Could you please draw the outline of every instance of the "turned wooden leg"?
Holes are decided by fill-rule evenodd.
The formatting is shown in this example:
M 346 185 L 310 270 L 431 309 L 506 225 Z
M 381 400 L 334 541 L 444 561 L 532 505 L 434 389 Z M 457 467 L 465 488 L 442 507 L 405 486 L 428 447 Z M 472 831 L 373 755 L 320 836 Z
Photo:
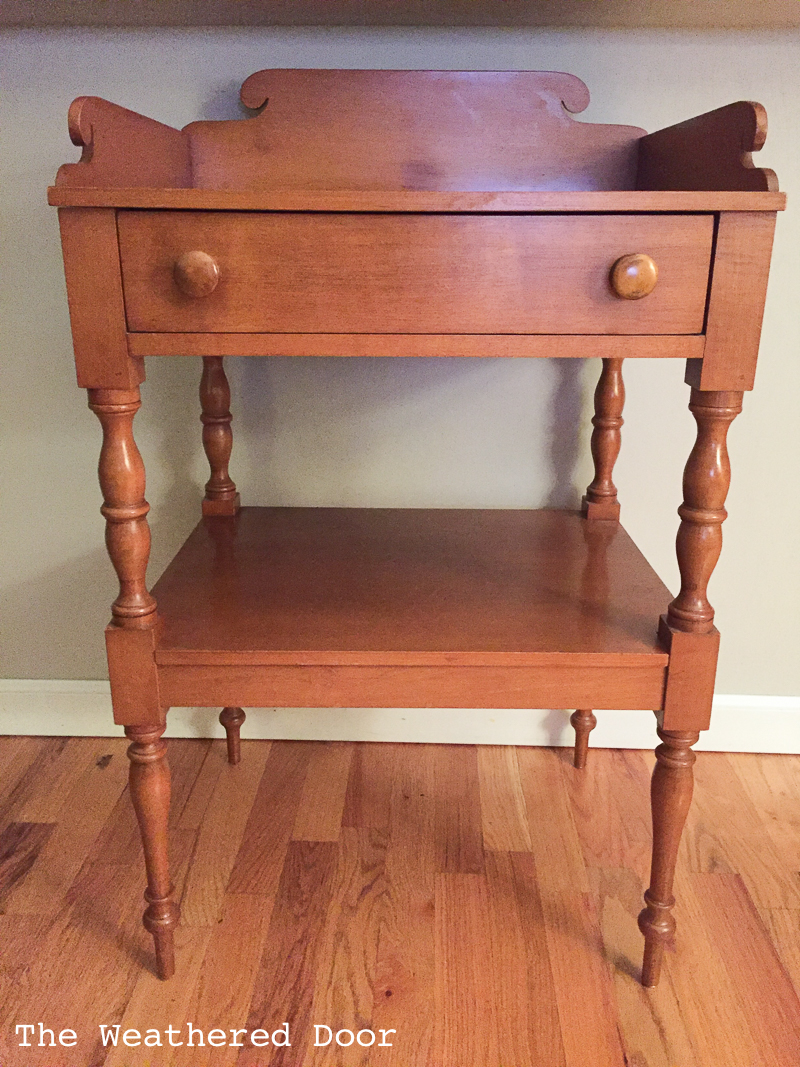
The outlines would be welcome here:
M 141 632 L 157 625 L 156 603 L 146 586 L 146 571 L 150 548 L 150 533 L 147 517 L 149 506 L 144 497 L 146 472 L 133 436 L 133 419 L 140 406 L 139 389 L 126 390 L 89 389 L 89 407 L 98 415 L 104 433 L 99 465 L 99 478 L 104 500 L 101 510 L 106 520 L 106 545 L 119 579 L 119 593 L 112 606 L 114 645 L 120 645 L 116 637 L 132 639 L 138 649 Z M 142 837 L 147 874 L 146 907 L 143 920 L 155 943 L 157 974 L 166 980 L 174 973 L 173 930 L 178 920 L 179 908 L 172 900 L 168 863 L 168 824 L 170 793 L 170 775 L 166 755 L 166 743 L 162 740 L 165 724 L 124 727 L 129 738 L 130 790 Z M 123 668 L 109 660 L 113 693 L 126 683 L 137 660 L 128 658 Z
M 673 628 L 692 633 L 707 633 L 713 628 L 714 612 L 707 596 L 708 584 L 719 557 L 722 545 L 722 524 L 727 515 L 724 505 L 729 487 L 731 474 L 726 442 L 728 427 L 742 409 L 742 392 L 703 391 L 692 389 L 689 407 L 697 423 L 697 438 L 685 468 L 683 482 L 683 503 L 678 510 L 681 520 L 676 543 L 676 548 L 681 577 L 681 590 L 668 609 L 668 622 Z
M 104 433 L 98 471 L 104 501 L 101 511 L 106 520 L 106 543 L 108 552 L 119 579 L 119 594 L 111 607 L 116 626 L 128 629 L 140 629 L 154 626 L 156 619 L 156 602 L 146 588 L 146 571 L 150 548 L 150 529 L 146 519 L 150 507 L 144 497 L 145 485 L 144 465 L 133 436 L 133 419 L 141 405 L 139 388 L 129 390 L 89 389 L 89 406 L 99 418 Z
M 688 698 L 686 705 L 670 706 L 671 679 L 668 675 L 666 702 L 659 721 L 669 721 L 669 729 L 658 729 L 663 743 L 656 750 L 657 764 L 652 777 L 653 849 L 651 881 L 638 922 L 646 940 L 642 978 L 644 986 L 655 986 L 659 980 L 664 946 L 674 933 L 672 885 L 679 842 L 692 797 L 694 753 L 690 750 L 709 718 L 717 644 L 708 640 L 714 628 L 714 612 L 707 595 L 708 584 L 720 554 L 722 542 L 721 526 L 726 516 L 724 505 L 730 482 L 730 466 L 726 446 L 727 428 L 741 410 L 742 393 L 692 389 L 690 407 L 697 423 L 697 437 L 683 474 L 683 502 L 679 510 L 681 521 L 676 544 L 681 580 L 681 591 L 668 607 L 665 635 L 680 635 L 681 641 L 670 640 L 670 672 L 678 670 L 677 689 L 683 688 Z M 696 695 L 699 688 L 708 692 L 699 703 Z M 681 678 L 688 675 L 689 685 Z
M 589 735 L 598 722 L 591 709 L 578 709 L 572 715 L 570 721 L 575 730 L 574 763 L 575 768 L 580 769 L 585 768 L 588 751 Z
M 165 728 L 163 724 L 148 726 L 126 726 L 125 733 L 132 742 L 127 751 L 130 762 L 130 791 L 142 838 L 147 876 L 147 888 L 144 895 L 147 905 L 143 919 L 144 926 L 154 936 L 157 973 L 160 979 L 170 979 L 175 969 L 173 931 L 179 919 L 179 907 L 171 898 L 173 889 L 169 873 L 168 844 L 168 824 L 170 800 L 170 772 L 166 756 L 167 746 L 162 737 Z
M 726 446 L 727 429 L 741 409 L 742 392 L 715 392 L 692 389 L 690 407 L 697 423 L 697 437 L 683 474 L 683 502 L 679 510 L 681 520 L 676 546 L 681 578 L 681 591 L 668 607 L 667 624 L 675 631 L 695 636 L 698 643 L 713 630 L 714 612 L 707 598 L 707 587 L 721 550 L 722 538 L 721 527 L 726 515 L 724 505 L 730 481 L 730 466 Z M 692 797 L 694 753 L 690 750 L 700 734 L 690 727 L 698 722 L 698 708 L 671 714 L 671 721 L 685 717 L 687 729 L 658 729 L 663 743 L 656 750 L 657 764 L 652 777 L 653 847 L 651 883 L 645 895 L 645 907 L 639 917 L 639 925 L 646 939 L 642 979 L 644 986 L 654 986 L 659 980 L 664 946 L 674 933 L 672 886 L 679 842 Z M 701 720 L 707 720 L 705 708 Z
M 625 393 L 622 371 L 623 360 L 607 358 L 603 361 L 603 367 L 594 396 L 595 414 L 592 420 L 591 450 L 595 468 L 595 477 L 588 487 L 583 500 L 583 511 L 588 519 L 618 520 L 620 512 L 616 488 L 613 481 L 613 471 L 621 446 L 622 411 L 624 407 Z
M 672 894 L 674 875 L 680 840 L 690 805 L 693 791 L 693 766 L 696 756 L 691 747 L 699 738 L 698 732 L 669 732 L 659 729 L 658 733 L 663 743 L 656 748 L 657 763 L 652 776 L 651 797 L 653 828 L 653 844 L 650 886 L 645 895 L 645 907 L 639 915 L 638 924 L 645 938 L 642 984 L 648 988 L 659 982 L 664 946 L 674 936 L 675 922 L 672 911 L 675 902 Z
M 241 753 L 240 736 L 240 729 L 246 717 L 242 707 L 224 707 L 220 713 L 219 720 L 226 732 L 228 760 L 229 764 L 236 765 L 240 762 Z
M 203 444 L 210 466 L 211 476 L 205 487 L 205 497 L 202 504 L 203 515 L 235 515 L 240 508 L 240 499 L 228 470 L 233 440 L 231 427 L 230 390 L 221 357 L 204 357 L 199 393 L 202 411 L 201 418 L 203 425 Z

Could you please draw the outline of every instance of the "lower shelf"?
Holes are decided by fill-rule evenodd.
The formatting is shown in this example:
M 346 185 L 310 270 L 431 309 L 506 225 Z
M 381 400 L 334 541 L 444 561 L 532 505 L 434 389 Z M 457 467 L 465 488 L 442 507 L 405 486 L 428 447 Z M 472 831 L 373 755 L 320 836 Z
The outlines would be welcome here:
M 302 706 L 576 707 L 661 708 L 668 656 L 656 637 L 657 620 L 671 596 L 621 527 L 564 511 L 280 508 L 244 508 L 235 518 L 204 518 L 154 588 L 163 624 L 157 637 L 156 658 L 163 704 Z

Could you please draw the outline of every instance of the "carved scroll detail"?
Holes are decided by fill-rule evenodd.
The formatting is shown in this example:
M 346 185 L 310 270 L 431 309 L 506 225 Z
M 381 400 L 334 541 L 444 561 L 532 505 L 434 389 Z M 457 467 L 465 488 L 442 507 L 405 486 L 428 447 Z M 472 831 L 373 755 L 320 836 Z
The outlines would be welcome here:
M 455 71 L 419 72 L 400 71 L 396 72 L 371 71 L 348 77 L 365 85 L 368 91 L 373 91 L 375 83 L 390 93 L 395 85 L 426 81 L 438 84 L 445 92 L 454 84 L 468 93 L 483 82 L 496 82 L 500 94 L 512 79 L 507 73 L 504 77 L 494 72 Z M 548 100 L 558 100 L 567 112 L 575 114 L 585 111 L 590 101 L 590 95 L 587 86 L 577 76 L 566 73 L 546 71 L 525 71 L 513 78 L 514 85 L 533 86 Z M 347 84 L 348 75 L 340 71 L 302 76 L 301 72 L 267 69 L 252 73 L 241 86 L 240 99 L 249 110 L 258 110 L 267 104 L 271 94 L 289 78 L 293 78 L 299 85 L 312 84 L 314 80 Z
M 773 170 L 754 166 L 752 153 L 761 150 L 767 135 L 767 115 L 762 105 L 749 101 L 739 101 L 643 137 L 639 145 L 639 158 L 636 188 L 642 190 L 716 190 L 778 191 L 778 180 Z
M 278 70 L 256 71 L 242 85 L 241 98 L 246 107 L 260 112 L 243 123 L 239 120 L 194 122 L 185 128 L 191 143 L 193 184 L 198 188 L 251 188 L 280 190 L 470 190 L 478 183 L 481 191 L 634 188 L 639 141 L 645 131 L 635 127 L 577 122 L 572 118 L 589 105 L 588 87 L 575 76 L 554 72 L 512 71 Z M 302 136 L 298 135 L 298 117 L 302 116 Z
M 650 886 L 645 894 L 645 907 L 639 915 L 638 924 L 645 937 L 645 951 L 642 978 L 642 984 L 650 988 L 658 983 L 665 944 L 673 938 L 676 926 L 672 911 L 675 902 L 672 892 L 676 862 L 681 836 L 691 802 L 693 790 L 693 766 L 697 757 L 690 747 L 700 738 L 697 732 L 669 732 L 659 729 L 658 734 L 663 743 L 656 748 L 657 763 L 651 780 L 651 796 L 653 827 L 653 849 Z
M 131 390 L 89 389 L 89 406 L 99 418 L 104 433 L 98 471 L 104 501 L 101 511 L 106 520 L 106 543 L 109 555 L 119 578 L 120 592 L 112 606 L 112 614 L 118 626 L 131 628 L 144 628 L 154 625 L 156 620 L 156 602 L 146 588 L 146 571 L 150 550 L 150 529 L 146 519 L 150 507 L 144 497 L 145 473 L 143 462 L 133 436 L 133 419 L 141 404 L 139 392 L 138 388 Z
M 603 359 L 603 367 L 594 395 L 595 414 L 592 419 L 593 429 L 591 440 L 591 450 L 595 467 L 595 477 L 588 487 L 583 502 L 584 512 L 589 519 L 605 519 L 618 520 L 620 511 L 616 487 L 613 481 L 613 470 L 620 451 L 621 443 L 622 412 L 625 400 L 625 391 L 622 373 L 622 359 Z
M 68 118 L 69 135 L 74 145 L 84 148 L 79 163 L 65 164 L 58 170 L 56 185 L 84 187 L 121 187 L 182 188 L 191 186 L 191 168 L 188 137 L 185 133 L 97 97 L 83 96 L 74 100 L 69 109 Z
M 164 724 L 151 726 L 127 726 L 125 732 L 132 742 L 128 749 L 130 764 L 129 781 L 132 800 L 141 832 L 147 874 L 146 907 L 142 923 L 154 939 L 158 976 L 163 979 L 171 978 L 175 969 L 173 933 L 179 919 L 179 907 L 172 899 L 173 888 L 169 875 L 168 826 L 171 786 L 169 765 L 166 758 L 167 746 L 162 737 L 165 728 Z
M 233 515 L 239 510 L 239 499 L 235 484 L 230 477 L 228 467 L 232 450 L 233 438 L 231 426 L 232 418 L 230 410 L 230 390 L 221 357 L 204 357 L 199 393 L 202 411 L 201 418 L 203 425 L 203 444 L 211 470 L 211 476 L 205 487 L 205 498 L 203 502 L 203 515 Z
M 742 408 L 742 392 L 704 392 L 693 388 L 689 407 L 697 423 L 697 438 L 685 468 L 683 482 L 684 502 L 678 510 L 681 520 L 676 542 L 676 548 L 681 577 L 681 590 L 668 609 L 668 622 L 674 628 L 685 632 L 708 633 L 713 627 L 714 611 L 707 598 L 707 586 L 721 552 L 722 540 L 721 526 L 727 515 L 724 505 L 730 482 L 730 466 L 726 444 L 728 427 Z

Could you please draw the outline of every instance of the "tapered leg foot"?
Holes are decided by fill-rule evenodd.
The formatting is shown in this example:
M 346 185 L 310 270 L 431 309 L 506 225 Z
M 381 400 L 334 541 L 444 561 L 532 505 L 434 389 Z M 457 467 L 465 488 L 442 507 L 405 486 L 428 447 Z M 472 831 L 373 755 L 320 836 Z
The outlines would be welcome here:
M 575 730 L 574 765 L 577 769 L 583 769 L 586 764 L 588 752 L 589 735 L 598 722 L 591 709 L 578 709 L 572 715 L 570 721 Z
M 163 980 L 171 978 L 175 973 L 174 929 L 179 917 L 178 905 L 168 898 L 160 899 L 153 898 L 148 888 L 145 892 L 145 900 L 149 903 L 144 915 L 143 923 L 145 927 L 153 936 L 156 956 L 156 970 L 159 978 Z
M 172 899 L 173 888 L 170 880 L 168 848 L 168 824 L 171 786 L 169 766 L 166 757 L 167 746 L 162 737 L 165 727 L 164 723 L 150 726 L 127 726 L 125 732 L 132 743 L 127 750 L 130 763 L 130 791 L 142 838 L 147 876 L 147 888 L 144 895 L 147 905 L 143 919 L 144 927 L 154 936 L 157 974 L 162 979 L 169 979 L 175 971 L 173 933 L 179 919 L 179 907 Z
M 653 827 L 653 849 L 650 887 L 644 895 L 645 907 L 639 915 L 638 924 L 645 938 L 645 949 L 641 983 L 647 987 L 654 987 L 659 981 L 665 945 L 673 939 L 676 923 L 672 911 L 675 901 L 672 893 L 675 869 L 680 840 L 690 805 L 693 791 L 693 767 L 696 757 L 691 748 L 700 735 L 695 732 L 669 732 L 658 729 L 662 743 L 656 750 L 657 761 L 651 784 L 651 796 Z
M 236 765 L 240 762 L 241 755 L 240 734 L 241 727 L 245 720 L 246 716 L 242 708 L 238 707 L 224 707 L 220 714 L 219 720 L 226 732 L 228 759 L 229 764 Z

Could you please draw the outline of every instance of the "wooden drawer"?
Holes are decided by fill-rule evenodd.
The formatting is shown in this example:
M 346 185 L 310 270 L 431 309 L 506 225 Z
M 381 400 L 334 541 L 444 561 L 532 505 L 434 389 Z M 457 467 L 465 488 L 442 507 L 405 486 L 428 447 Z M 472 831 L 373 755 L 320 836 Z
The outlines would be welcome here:
M 130 331 L 160 332 L 500 334 L 689 334 L 702 333 L 712 245 L 712 215 L 436 215 L 147 211 L 119 211 L 118 224 L 127 321 Z M 636 252 L 649 254 L 658 265 L 658 282 L 652 294 L 637 300 L 620 299 L 611 288 L 608 271 L 619 257 Z M 220 271 L 215 289 L 203 296 L 186 295 L 175 280 L 175 261 L 193 250 L 212 256 Z

